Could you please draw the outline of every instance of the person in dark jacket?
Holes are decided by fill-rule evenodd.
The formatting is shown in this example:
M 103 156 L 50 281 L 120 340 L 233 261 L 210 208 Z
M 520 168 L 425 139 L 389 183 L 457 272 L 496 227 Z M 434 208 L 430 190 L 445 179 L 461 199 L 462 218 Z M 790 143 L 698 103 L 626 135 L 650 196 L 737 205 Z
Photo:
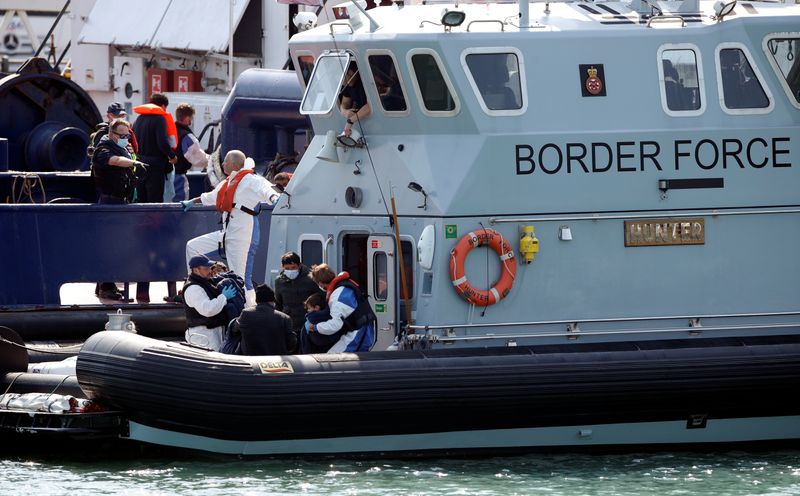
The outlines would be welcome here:
M 296 348 L 297 340 L 296 336 L 292 329 L 290 317 L 282 312 L 275 310 L 275 295 L 272 289 L 267 284 L 256 287 L 256 306 L 245 309 L 238 319 L 235 328 L 241 335 L 241 354 L 253 356 L 268 355 L 286 355 Z
M 130 124 L 122 118 L 113 121 L 109 126 L 110 131 L 100 139 L 94 150 L 91 164 L 92 170 L 99 196 L 98 203 L 103 204 L 126 204 L 130 201 L 134 185 L 136 171 L 147 167 L 144 163 L 134 160 L 128 150 L 130 135 Z
M 282 270 L 275 282 L 275 291 L 276 309 L 285 313 L 292 318 L 292 328 L 298 336 L 305 323 L 305 300 L 313 294 L 324 294 L 314 282 L 309 278 L 309 269 L 301 263 L 300 256 L 294 252 L 287 252 L 281 258 Z
M 106 121 L 100 123 L 95 126 L 95 132 L 91 134 L 89 148 L 87 152 L 90 158 L 92 158 L 95 150 L 102 138 L 108 135 L 109 126 L 115 119 L 125 119 L 127 116 L 123 106 L 118 102 L 114 102 L 107 107 Z M 127 144 L 127 149 L 134 161 L 138 152 L 138 143 L 135 135 L 132 129 L 130 131 L 130 137 Z
M 320 353 L 325 353 L 341 338 L 340 334 L 335 334 L 330 336 L 319 333 L 313 333 L 309 332 L 311 326 L 330 320 L 331 316 L 324 295 L 319 293 L 314 293 L 305 301 L 305 305 L 307 312 L 304 327 L 300 332 L 300 338 L 299 351 L 301 354 Z
M 145 179 L 138 189 L 139 203 L 163 203 L 165 178 L 173 169 L 173 165 L 177 160 L 177 155 L 174 149 L 177 143 L 171 143 L 166 120 L 164 114 L 149 113 L 139 115 L 134 124 L 133 128 L 138 140 L 139 148 L 138 158 L 151 166 Z M 170 101 L 164 94 L 155 93 L 151 96 L 150 104 L 161 107 L 164 113 Z
M 164 95 L 159 93 L 155 93 L 151 96 L 149 104 L 136 107 L 135 111 L 140 114 L 135 121 L 133 128 L 138 140 L 139 147 L 138 158 L 149 165 L 148 171 L 137 187 L 137 203 L 164 203 L 164 192 L 166 176 L 173 170 L 173 165 L 177 159 L 175 149 L 176 143 L 171 142 L 167 122 L 173 122 L 172 116 L 165 112 L 170 100 Z M 150 303 L 149 282 L 144 281 L 137 283 L 137 294 L 136 298 L 139 303 Z M 176 284 L 172 281 L 168 281 L 168 301 L 173 301 L 176 293 Z M 151 113 L 142 113 L 146 111 Z
M 132 159 L 128 149 L 130 134 L 130 124 L 120 117 L 109 124 L 107 133 L 99 139 L 92 151 L 91 167 L 97 190 L 99 204 L 127 204 L 132 196 L 135 180 L 135 173 L 144 171 L 147 165 Z M 97 285 L 95 292 L 98 297 L 103 299 L 120 300 L 124 298 L 114 282 L 102 282 Z

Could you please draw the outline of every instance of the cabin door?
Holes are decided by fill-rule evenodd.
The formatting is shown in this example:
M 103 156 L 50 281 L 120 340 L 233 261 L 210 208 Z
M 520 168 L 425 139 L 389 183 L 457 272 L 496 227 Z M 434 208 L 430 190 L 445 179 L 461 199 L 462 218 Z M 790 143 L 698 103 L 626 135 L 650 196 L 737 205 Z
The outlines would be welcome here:
M 373 350 L 378 351 L 383 351 L 394 342 L 397 305 L 396 304 L 396 266 L 394 237 L 387 235 L 370 235 L 367 241 L 368 300 L 377 318 L 378 326 L 376 343 Z

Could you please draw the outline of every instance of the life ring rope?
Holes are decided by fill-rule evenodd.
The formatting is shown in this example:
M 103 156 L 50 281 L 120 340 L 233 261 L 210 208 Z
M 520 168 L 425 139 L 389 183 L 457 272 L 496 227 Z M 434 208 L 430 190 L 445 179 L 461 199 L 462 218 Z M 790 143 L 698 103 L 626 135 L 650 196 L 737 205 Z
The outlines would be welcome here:
M 470 303 L 481 306 L 487 306 L 495 304 L 508 295 L 513 285 L 516 274 L 516 263 L 514 251 L 509 242 L 497 231 L 484 228 L 477 235 L 473 230 L 459 240 L 451 252 L 450 266 L 451 280 L 457 293 Z M 472 249 L 486 245 L 496 252 L 503 267 L 501 275 L 497 282 L 487 290 L 481 290 L 476 288 L 469 283 L 464 267 L 467 256 Z

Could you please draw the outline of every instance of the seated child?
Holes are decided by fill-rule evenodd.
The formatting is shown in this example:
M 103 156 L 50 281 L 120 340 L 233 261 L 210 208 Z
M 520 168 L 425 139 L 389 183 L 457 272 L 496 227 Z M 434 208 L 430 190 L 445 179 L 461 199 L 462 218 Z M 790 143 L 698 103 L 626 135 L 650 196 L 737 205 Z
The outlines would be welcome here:
M 227 301 L 224 310 L 229 321 L 239 317 L 245 305 L 245 295 L 244 280 L 232 271 L 229 271 L 225 264 L 216 261 L 212 271 L 211 281 L 220 289 L 230 286 L 234 287 L 237 293 L 235 297 Z
M 301 354 L 316 353 L 325 353 L 340 339 L 340 335 L 333 335 L 329 336 L 315 332 L 309 332 L 310 325 L 326 321 L 331 318 L 330 312 L 327 306 L 325 296 L 319 293 L 314 293 L 305 300 L 304 304 L 307 311 L 305 325 L 300 334 L 300 341 L 299 350 Z

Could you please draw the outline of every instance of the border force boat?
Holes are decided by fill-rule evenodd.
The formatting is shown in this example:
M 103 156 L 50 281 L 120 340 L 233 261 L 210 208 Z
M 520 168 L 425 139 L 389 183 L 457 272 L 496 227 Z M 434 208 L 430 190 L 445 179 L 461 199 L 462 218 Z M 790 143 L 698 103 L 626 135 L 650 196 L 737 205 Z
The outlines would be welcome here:
M 270 357 L 231 357 L 121 333 L 98 333 L 89 339 L 78 357 L 78 377 L 83 391 L 126 412 L 131 439 L 224 453 L 272 455 L 289 454 L 392 453 L 756 442 L 800 440 L 800 407 L 790 399 L 800 384 L 800 195 L 800 4 L 634 0 L 630 2 L 388 5 L 367 10 L 355 4 L 335 9 L 339 20 L 294 36 L 289 47 L 306 92 L 300 110 L 309 116 L 316 134 L 271 218 L 267 267 L 278 267 L 283 252 L 297 250 L 306 266 L 323 262 L 348 273 L 363 289 L 378 319 L 378 343 L 367 353 Z M 369 112 L 340 112 L 340 90 L 361 80 Z

